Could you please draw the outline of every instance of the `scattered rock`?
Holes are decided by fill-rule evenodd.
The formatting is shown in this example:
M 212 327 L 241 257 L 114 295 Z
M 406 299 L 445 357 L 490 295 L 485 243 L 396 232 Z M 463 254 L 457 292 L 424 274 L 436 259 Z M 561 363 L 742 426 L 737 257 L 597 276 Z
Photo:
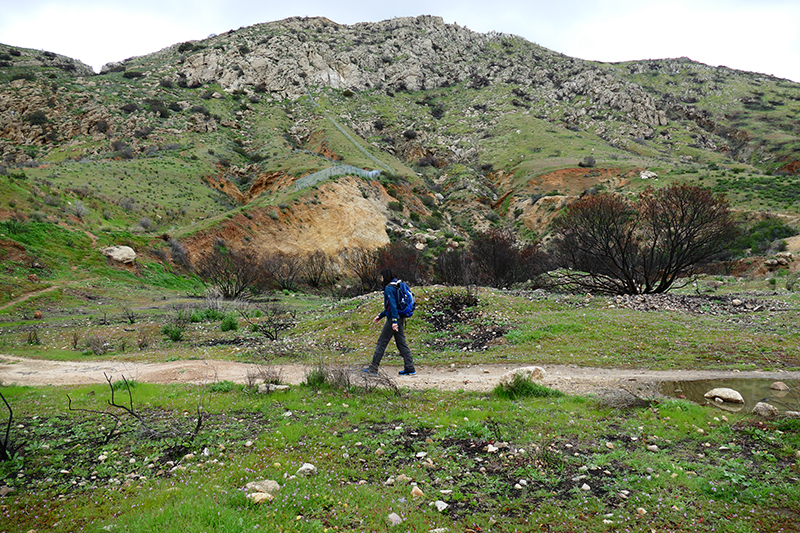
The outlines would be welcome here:
M 769 387 L 773 390 L 782 391 L 789 391 L 790 389 L 784 382 L 780 381 L 776 381 Z
M 417 486 L 416 485 L 412 488 L 411 492 L 411 496 L 414 498 L 424 498 L 424 494 L 422 490 Z
M 725 402 L 733 403 L 744 404 L 744 399 L 740 393 L 733 389 L 721 387 L 723 388 L 715 388 L 704 394 L 704 397 L 710 399 L 720 399 Z
M 656 179 L 658 178 L 658 174 L 652 171 L 646 170 L 640 172 L 640 178 L 643 179 Z
M 4 497 L 6 496 L 15 490 L 13 487 L 10 487 L 6 485 L 5 485 L 1 487 L 0 488 L 0 497 Z
M 784 413 L 784 417 L 788 418 L 799 419 L 800 417 L 800 411 L 787 411 Z
M 276 392 L 285 392 L 291 389 L 289 385 L 280 385 L 263 383 L 258 385 L 258 393 L 265 394 Z
M 752 412 L 754 414 L 768 419 L 775 418 L 779 413 L 778 409 L 774 406 L 770 404 L 763 402 L 758 402 L 754 407 Z
M 43 317 L 43 313 L 39 310 L 38 310 L 34 312 L 34 319 L 40 319 Z
M 253 493 L 247 494 L 247 498 L 251 500 L 256 504 L 267 503 L 271 502 L 275 498 L 272 494 L 264 492 L 257 492 Z
M 657 452 L 659 451 L 659 447 L 656 445 L 648 445 L 647 448 L 647 450 L 653 452 Z
M 390 527 L 396 526 L 402 524 L 403 520 L 400 516 L 395 513 L 392 513 L 387 516 L 387 522 Z
M 448 508 L 449 506 L 446 502 L 439 500 L 437 500 L 434 504 L 438 511 L 442 512 Z

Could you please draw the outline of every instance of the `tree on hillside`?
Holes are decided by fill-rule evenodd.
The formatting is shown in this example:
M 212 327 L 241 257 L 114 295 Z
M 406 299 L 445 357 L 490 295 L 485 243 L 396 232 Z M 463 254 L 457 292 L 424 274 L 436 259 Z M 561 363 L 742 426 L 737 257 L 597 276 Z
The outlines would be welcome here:
M 478 234 L 473 241 L 470 250 L 470 255 L 477 268 L 481 281 L 487 285 L 495 287 L 507 287 L 518 282 L 523 282 L 533 278 L 545 271 L 547 266 L 546 255 L 539 250 L 538 244 L 523 244 L 519 242 L 515 234 L 509 230 L 492 229 L 486 232 Z
M 359 279 L 362 293 L 381 289 L 380 264 L 380 252 L 377 250 L 371 250 L 359 247 L 346 250 L 342 252 L 341 256 L 343 264 Z
M 209 250 L 201 254 L 195 262 L 196 272 L 204 282 L 218 288 L 224 297 L 234 299 L 242 295 L 245 291 L 254 287 L 262 280 L 262 272 L 259 259 L 255 254 L 247 250 L 231 248 L 222 240 L 218 239 Z
M 568 285 L 584 290 L 612 294 L 662 293 L 670 289 L 679 278 L 691 279 L 698 267 L 719 257 L 736 238 L 737 228 L 726 199 L 700 187 L 683 184 L 675 184 L 656 190 L 648 187 L 635 202 L 612 192 L 583 197 L 553 223 L 553 249 L 559 265 L 570 269 L 563 274 Z

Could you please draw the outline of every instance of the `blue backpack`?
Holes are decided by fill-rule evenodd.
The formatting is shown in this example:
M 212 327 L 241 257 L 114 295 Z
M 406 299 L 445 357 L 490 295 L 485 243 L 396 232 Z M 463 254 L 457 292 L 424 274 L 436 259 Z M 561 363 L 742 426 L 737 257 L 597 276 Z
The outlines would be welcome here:
M 396 286 L 398 290 L 398 298 L 397 307 L 399 316 L 407 318 L 412 316 L 415 309 L 415 300 L 412 292 L 409 286 L 405 282 L 398 280 L 397 282 L 392 284 Z

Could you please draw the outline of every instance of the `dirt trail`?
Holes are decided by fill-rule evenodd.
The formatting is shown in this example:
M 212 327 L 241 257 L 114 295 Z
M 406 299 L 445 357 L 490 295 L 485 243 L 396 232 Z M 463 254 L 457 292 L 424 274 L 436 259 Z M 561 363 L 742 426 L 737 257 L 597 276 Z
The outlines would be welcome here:
M 185 360 L 156 363 L 141 363 L 120 361 L 68 362 L 36 360 L 2 355 L 0 359 L 0 383 L 36 386 L 45 385 L 67 385 L 105 383 L 104 373 L 117 380 L 123 377 L 149 383 L 183 383 L 204 384 L 227 380 L 238 383 L 247 383 L 248 374 L 255 374 L 258 366 L 239 362 L 207 360 Z M 547 372 L 542 384 L 569 394 L 597 393 L 620 388 L 632 390 L 640 386 L 664 381 L 737 378 L 760 378 L 780 380 L 800 379 L 800 372 L 740 372 L 683 370 L 653 371 L 641 369 L 607 369 L 580 367 L 569 365 L 542 365 Z M 521 365 L 505 365 L 488 364 L 464 366 L 418 366 L 416 377 L 397 377 L 397 368 L 385 365 L 381 368 L 401 386 L 416 389 L 433 388 L 447 390 L 488 391 L 494 388 L 503 374 Z M 300 384 L 310 367 L 303 365 L 281 365 L 269 368 L 280 373 L 283 383 Z

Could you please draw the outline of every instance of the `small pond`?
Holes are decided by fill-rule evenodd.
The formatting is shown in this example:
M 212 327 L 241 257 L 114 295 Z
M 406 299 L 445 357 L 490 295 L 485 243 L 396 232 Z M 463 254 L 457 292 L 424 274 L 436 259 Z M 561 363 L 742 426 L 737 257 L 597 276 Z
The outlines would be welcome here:
M 781 413 L 787 411 L 800 411 L 800 380 L 781 380 L 789 387 L 790 391 L 779 391 L 771 389 L 771 385 L 778 380 L 772 379 L 750 378 L 735 378 L 731 379 L 718 379 L 683 381 L 665 381 L 660 384 L 660 392 L 667 396 L 687 399 L 702 405 L 712 405 L 726 411 L 750 413 L 757 402 L 766 402 L 776 407 Z M 745 400 L 745 404 L 725 403 L 717 403 L 704 397 L 705 392 L 721 387 L 733 389 L 739 392 Z

